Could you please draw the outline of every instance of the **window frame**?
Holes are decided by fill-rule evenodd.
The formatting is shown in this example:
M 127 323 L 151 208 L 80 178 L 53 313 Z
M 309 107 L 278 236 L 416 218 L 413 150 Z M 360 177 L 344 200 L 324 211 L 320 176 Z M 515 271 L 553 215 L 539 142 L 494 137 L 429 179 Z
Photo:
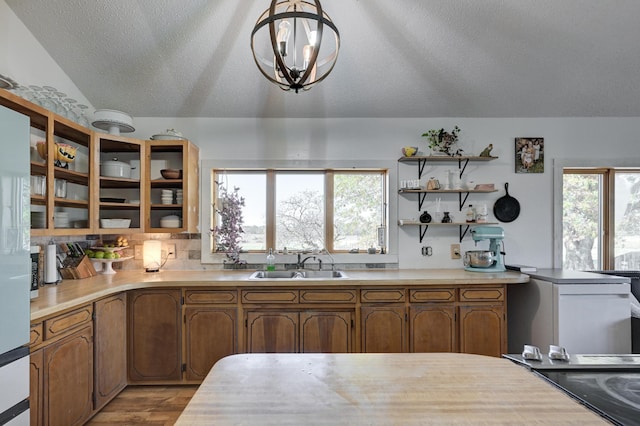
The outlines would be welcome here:
M 332 170 L 339 173 L 348 172 L 386 172 L 384 187 L 386 201 L 385 205 L 387 250 L 385 254 L 370 254 L 363 252 L 355 254 L 342 251 L 332 253 L 332 262 L 337 263 L 398 264 L 398 242 L 397 232 L 392 232 L 393 224 L 397 222 L 397 198 L 391 193 L 390 188 L 397 186 L 397 172 L 394 168 L 395 162 L 376 160 L 369 161 L 363 160 L 352 161 L 336 160 L 307 160 L 303 161 L 291 160 L 232 160 L 228 161 L 218 160 L 202 160 L 201 186 L 202 190 L 201 205 L 201 264 L 222 264 L 226 259 L 225 255 L 213 251 L 213 239 L 210 230 L 214 223 L 213 207 L 212 202 L 215 198 L 215 186 L 213 179 L 215 170 L 262 171 L 266 170 L 297 171 L 319 171 Z M 242 253 L 241 258 L 249 263 L 264 263 L 265 253 L 261 251 Z M 275 205 L 275 199 L 266 201 Z M 285 257 L 282 261 L 287 262 L 291 260 Z M 294 258 L 296 254 L 290 254 L 289 257 Z M 271 236 L 275 242 L 275 235 Z M 275 213 L 274 208 L 269 210 Z
M 628 159 L 606 159 L 600 160 L 568 159 L 555 159 L 554 164 L 554 250 L 553 260 L 555 268 L 563 268 L 563 178 L 565 174 L 596 174 L 602 177 L 602 227 L 601 234 L 602 242 L 601 246 L 602 270 L 611 270 L 615 266 L 615 179 L 616 173 L 640 173 L 640 167 L 638 160 Z

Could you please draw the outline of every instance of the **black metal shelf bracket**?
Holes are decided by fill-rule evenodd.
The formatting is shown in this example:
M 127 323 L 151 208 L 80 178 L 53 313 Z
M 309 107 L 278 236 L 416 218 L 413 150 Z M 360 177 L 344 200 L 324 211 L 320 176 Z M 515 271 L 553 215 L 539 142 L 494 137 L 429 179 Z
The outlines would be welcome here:
M 460 225 L 459 228 L 459 242 L 461 243 L 464 237 L 468 231 L 470 227 L 470 225 Z M 463 228 L 465 228 L 464 230 L 463 232 Z
M 428 229 L 429 225 L 419 225 L 419 232 L 420 234 L 419 239 L 420 243 L 422 243 Z
M 427 161 L 425 160 L 427 159 L 419 159 L 418 162 L 418 179 L 421 179 Z
M 469 161 L 468 157 L 467 159 L 458 159 L 458 166 L 460 171 L 459 174 L 460 179 L 462 179 L 462 177 L 467 166 L 469 162 Z M 464 165 L 462 165 L 462 163 L 464 160 Z
M 422 211 L 422 207 L 426 199 L 427 193 L 418 193 L 418 211 Z
M 459 194 L 459 209 L 461 212 L 466 202 L 469 195 L 469 192 L 465 192 L 464 199 L 463 198 L 463 194 L 461 191 Z

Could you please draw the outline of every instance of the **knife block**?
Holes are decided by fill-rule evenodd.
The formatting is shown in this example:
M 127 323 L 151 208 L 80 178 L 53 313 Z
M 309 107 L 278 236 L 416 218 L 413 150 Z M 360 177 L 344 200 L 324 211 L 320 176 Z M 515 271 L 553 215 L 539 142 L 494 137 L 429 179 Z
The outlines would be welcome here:
M 82 279 L 98 275 L 89 257 L 85 255 L 79 258 L 74 258 L 68 257 L 65 259 L 63 267 L 60 269 L 60 273 L 63 279 Z

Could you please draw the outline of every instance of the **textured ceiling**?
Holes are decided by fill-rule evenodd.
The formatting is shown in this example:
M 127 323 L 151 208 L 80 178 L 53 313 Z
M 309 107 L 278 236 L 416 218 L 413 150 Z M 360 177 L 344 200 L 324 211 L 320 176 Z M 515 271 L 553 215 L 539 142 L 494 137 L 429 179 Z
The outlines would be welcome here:
M 259 15 L 269 6 L 269 0 L 5 0 L 11 8 L 96 108 L 119 109 L 137 117 L 556 117 L 585 116 L 640 116 L 640 0 L 322 0 L 323 7 L 340 30 L 342 46 L 336 67 L 326 80 L 305 93 L 284 92 L 267 81 L 258 71 L 250 50 L 250 33 Z

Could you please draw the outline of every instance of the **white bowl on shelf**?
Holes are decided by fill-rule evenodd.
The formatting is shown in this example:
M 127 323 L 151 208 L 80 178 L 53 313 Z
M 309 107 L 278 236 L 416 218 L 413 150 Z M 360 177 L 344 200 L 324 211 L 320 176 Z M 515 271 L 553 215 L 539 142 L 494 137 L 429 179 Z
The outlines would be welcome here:
M 170 215 L 168 216 L 162 217 L 160 220 L 160 227 L 163 228 L 178 228 L 180 227 L 180 223 L 181 221 L 179 216 L 175 215 Z
M 100 219 L 100 224 L 102 228 L 129 228 L 131 223 L 131 219 L 117 218 L 114 218 L 110 219 Z

